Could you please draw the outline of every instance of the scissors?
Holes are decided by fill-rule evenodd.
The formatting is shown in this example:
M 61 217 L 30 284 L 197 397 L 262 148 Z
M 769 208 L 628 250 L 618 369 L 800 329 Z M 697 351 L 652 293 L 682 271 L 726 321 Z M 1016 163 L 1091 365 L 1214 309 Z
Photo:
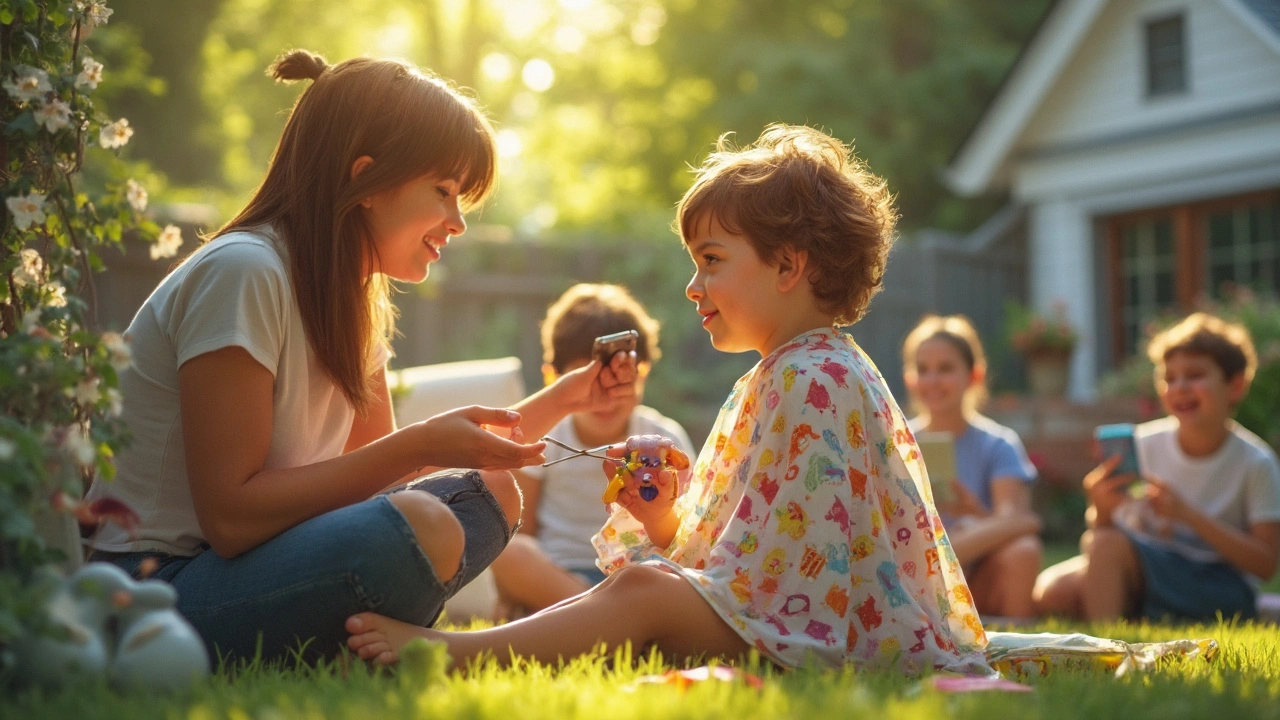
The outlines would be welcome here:
M 543 463 L 541 467 L 547 467 L 571 459 L 584 456 L 608 460 L 613 460 L 622 462 L 622 459 L 608 456 L 603 453 L 613 445 L 608 444 L 593 448 L 583 450 L 575 448 L 567 444 L 550 437 L 544 437 L 540 439 L 549 442 L 572 453 L 572 454 L 547 462 Z

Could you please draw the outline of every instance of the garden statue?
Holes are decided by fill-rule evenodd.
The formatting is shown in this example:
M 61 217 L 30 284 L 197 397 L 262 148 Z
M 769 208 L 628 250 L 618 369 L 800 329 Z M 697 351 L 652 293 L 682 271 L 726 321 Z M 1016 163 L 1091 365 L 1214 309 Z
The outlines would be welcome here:
M 176 593 L 170 585 L 158 580 L 135 582 L 122 569 L 108 563 L 88 563 L 65 580 L 49 571 L 42 582 L 54 584 L 45 608 L 52 627 L 44 633 L 30 632 L 16 638 L 13 647 L 18 681 L 57 688 L 78 680 L 106 676 L 116 686 L 163 690 L 179 689 L 210 674 L 210 663 L 203 643 L 191 625 L 175 611 Z

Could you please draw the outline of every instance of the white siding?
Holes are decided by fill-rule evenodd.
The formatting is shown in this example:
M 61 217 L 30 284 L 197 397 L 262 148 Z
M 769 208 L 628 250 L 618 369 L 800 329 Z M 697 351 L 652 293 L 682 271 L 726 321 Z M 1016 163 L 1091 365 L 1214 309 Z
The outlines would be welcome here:
M 1096 311 L 1090 219 L 1086 211 L 1076 203 L 1065 198 L 1055 198 L 1031 207 L 1029 217 L 1030 300 L 1033 307 L 1045 312 L 1051 311 L 1055 305 L 1064 304 L 1070 323 L 1083 331 L 1072 358 L 1068 395 L 1074 400 L 1086 403 L 1095 397 L 1097 336 L 1094 320 Z
M 1280 56 L 1218 0 L 1115 0 L 1103 11 L 1041 107 L 1035 112 L 1017 146 L 1023 150 L 1033 150 L 1187 121 L 1280 102 Z M 1145 90 L 1144 22 L 1177 12 L 1184 13 L 1188 63 L 1188 91 L 1180 95 L 1148 99 Z

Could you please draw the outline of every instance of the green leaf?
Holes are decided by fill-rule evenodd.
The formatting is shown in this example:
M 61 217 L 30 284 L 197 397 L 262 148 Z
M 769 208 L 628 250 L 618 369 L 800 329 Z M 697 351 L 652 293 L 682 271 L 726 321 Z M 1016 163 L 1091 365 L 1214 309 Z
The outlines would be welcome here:
M 0 8 L 0 24 L 11 25 L 15 19 L 12 11 L 8 6 Z
M 20 133 L 32 137 L 36 135 L 38 131 L 38 126 L 35 120 L 34 115 L 31 111 L 24 111 L 6 125 L 5 130 L 5 135 L 15 135 Z

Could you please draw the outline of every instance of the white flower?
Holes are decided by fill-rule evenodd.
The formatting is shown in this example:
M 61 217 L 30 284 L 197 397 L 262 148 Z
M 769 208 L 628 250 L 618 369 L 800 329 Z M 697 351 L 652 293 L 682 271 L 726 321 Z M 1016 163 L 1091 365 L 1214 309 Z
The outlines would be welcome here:
M 93 377 L 89 377 L 79 382 L 74 389 L 68 388 L 64 391 L 66 395 L 74 400 L 83 407 L 91 406 L 97 403 L 101 398 L 101 393 L 98 388 L 99 384 L 99 378 Z
M 42 327 L 40 323 L 41 319 L 41 308 L 37 307 L 29 310 L 24 313 L 22 319 L 22 331 L 28 334 L 33 334 L 34 331 Z
M 102 147 L 108 149 L 112 149 L 121 147 L 128 143 L 134 132 L 130 127 L 127 119 L 121 118 L 120 120 L 106 125 L 101 128 L 99 141 Z
M 126 196 L 129 203 L 136 211 L 141 212 L 146 209 L 148 202 L 148 194 L 145 188 L 134 180 L 130 178 L 127 182 Z
M 175 256 L 183 241 L 180 228 L 175 225 L 169 224 L 163 230 L 155 242 L 150 248 L 150 255 L 152 260 L 156 260 Z
M 126 340 L 118 333 L 109 331 L 101 334 L 101 341 L 109 353 L 111 366 L 119 373 L 130 366 L 132 359 L 131 349 Z
M 53 90 L 46 71 L 40 69 L 21 65 L 15 67 L 16 78 L 6 81 L 3 86 L 7 93 L 21 104 L 38 98 Z
M 70 123 L 71 109 L 68 103 L 57 99 L 42 104 L 35 110 L 34 114 L 37 125 L 44 125 L 48 133 L 54 133 L 67 127 Z
M 47 304 L 52 307 L 64 307 L 67 305 L 66 294 L 66 289 L 59 281 L 50 282 L 47 287 L 51 294 Z
M 31 284 L 38 284 L 43 279 L 43 260 L 36 250 L 28 248 L 22 250 L 20 254 L 21 260 L 19 266 L 14 269 L 12 276 L 14 285 L 21 287 Z
M 119 390 L 112 388 L 108 388 L 105 393 L 108 401 L 108 415 L 111 417 L 118 417 L 122 414 L 123 406 L 123 397 Z
M 112 15 L 114 11 L 108 8 L 103 0 L 91 0 L 88 2 L 81 2 L 77 3 L 76 9 L 84 14 L 85 19 L 84 22 L 86 28 L 93 28 L 97 26 L 107 24 L 108 18 Z
M 88 436 L 77 426 L 68 427 L 66 436 L 62 444 L 63 449 L 82 467 L 87 467 L 91 466 L 96 456 L 96 450 Z
M 0 438 L 0 461 L 6 461 L 11 459 L 16 449 L 16 443 L 6 438 Z
M 44 194 L 32 192 L 25 196 L 16 195 L 6 199 L 7 208 L 14 218 L 14 223 L 18 230 L 25 231 L 34 224 L 42 224 L 46 218 L 43 208 L 45 199 Z
M 77 76 L 75 83 L 76 87 L 86 87 L 90 90 L 96 89 L 97 85 L 102 81 L 103 65 L 90 57 L 85 57 L 82 62 L 82 70 Z

